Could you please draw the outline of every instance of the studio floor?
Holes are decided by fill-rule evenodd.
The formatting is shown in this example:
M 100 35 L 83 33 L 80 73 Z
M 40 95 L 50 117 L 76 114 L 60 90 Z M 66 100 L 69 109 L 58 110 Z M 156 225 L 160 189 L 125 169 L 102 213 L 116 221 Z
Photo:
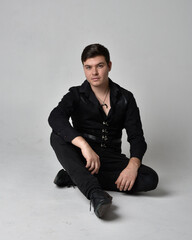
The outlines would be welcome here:
M 6 147 L 1 151 L 0 172 L 1 177 L 0 186 L 1 192 L 0 197 L 1 217 L 0 231 L 2 240 L 32 240 L 39 239 L 43 240 L 78 239 L 87 239 L 91 240 L 98 239 L 117 239 L 168 240 L 179 239 L 186 240 L 191 239 L 191 223 L 192 209 L 191 200 L 192 196 L 191 186 L 192 178 L 189 174 L 189 169 L 179 169 L 164 173 L 163 168 L 158 169 L 161 176 L 159 186 L 155 191 L 136 195 L 126 195 L 122 193 L 110 192 L 113 197 L 113 204 L 109 212 L 104 219 L 98 219 L 94 214 L 93 209 L 90 211 L 89 201 L 81 194 L 77 188 L 57 188 L 52 182 L 54 177 L 60 166 L 56 161 L 52 152 L 44 153 L 28 149 L 16 148 L 9 146 L 9 152 Z M 171 170 L 171 165 L 166 167 Z

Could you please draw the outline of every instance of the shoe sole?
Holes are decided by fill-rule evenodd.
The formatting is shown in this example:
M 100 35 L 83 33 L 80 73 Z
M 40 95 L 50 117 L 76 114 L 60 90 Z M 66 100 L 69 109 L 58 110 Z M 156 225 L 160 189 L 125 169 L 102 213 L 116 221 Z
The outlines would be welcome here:
M 108 210 L 110 207 L 112 203 L 111 199 L 109 199 L 106 203 L 106 201 L 102 203 L 99 204 L 95 210 L 95 213 L 98 218 L 102 218 Z

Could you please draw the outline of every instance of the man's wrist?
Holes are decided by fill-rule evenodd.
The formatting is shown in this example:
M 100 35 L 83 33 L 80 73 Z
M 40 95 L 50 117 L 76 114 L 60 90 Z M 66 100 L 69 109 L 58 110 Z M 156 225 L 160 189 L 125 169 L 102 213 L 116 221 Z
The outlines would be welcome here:
M 72 140 L 72 144 L 73 144 L 81 149 L 88 147 L 89 147 L 89 145 L 85 139 L 83 137 L 79 136 L 77 137 L 76 138 Z
M 129 167 L 137 169 L 138 170 L 141 164 L 141 162 L 139 158 L 135 157 L 131 157 L 128 164 L 127 168 L 131 168 Z

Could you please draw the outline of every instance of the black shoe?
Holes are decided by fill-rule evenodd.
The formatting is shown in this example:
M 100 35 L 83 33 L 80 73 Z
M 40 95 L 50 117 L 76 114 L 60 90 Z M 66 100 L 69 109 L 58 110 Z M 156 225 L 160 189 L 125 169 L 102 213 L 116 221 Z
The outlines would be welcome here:
M 103 216 L 107 211 L 111 205 L 112 201 L 112 197 L 109 194 L 102 190 L 96 190 L 92 193 L 91 194 L 90 198 L 92 205 L 93 203 L 94 211 L 97 217 L 102 218 Z
M 61 169 L 57 174 L 53 182 L 59 187 L 69 187 L 73 186 L 74 187 L 75 185 L 68 174 L 64 169 Z

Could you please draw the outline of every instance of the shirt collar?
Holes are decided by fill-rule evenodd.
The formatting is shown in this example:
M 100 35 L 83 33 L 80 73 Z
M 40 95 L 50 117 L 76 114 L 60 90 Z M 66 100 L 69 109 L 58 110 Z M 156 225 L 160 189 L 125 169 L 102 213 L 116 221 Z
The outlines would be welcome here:
M 93 94 L 93 92 L 89 83 L 87 80 L 85 80 L 80 87 L 80 93 L 85 93 L 85 94 L 88 98 L 92 92 Z M 114 96 L 114 97 L 118 97 L 117 96 L 119 92 L 120 87 L 119 85 L 115 83 L 109 78 L 109 84 L 110 90 L 110 94 Z

